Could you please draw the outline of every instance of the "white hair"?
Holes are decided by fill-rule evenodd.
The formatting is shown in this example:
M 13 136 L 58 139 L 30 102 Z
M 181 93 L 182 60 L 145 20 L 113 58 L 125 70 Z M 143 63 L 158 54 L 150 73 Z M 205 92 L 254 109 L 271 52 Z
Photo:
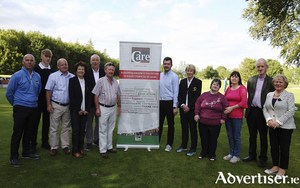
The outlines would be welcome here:
M 60 60 L 65 60 L 67 64 L 68 64 L 67 60 L 63 58 L 59 58 L 61 59 L 58 59 L 57 64 L 58 65 Z
M 268 66 L 267 61 L 263 58 L 261 58 L 257 60 L 256 62 L 256 66 L 257 68 L 257 64 L 261 61 L 264 61 L 266 65 L 267 66 Z
M 92 57 L 95 56 L 97 56 L 100 62 L 100 58 L 97 54 L 93 54 L 90 59 L 90 61 L 92 61 Z

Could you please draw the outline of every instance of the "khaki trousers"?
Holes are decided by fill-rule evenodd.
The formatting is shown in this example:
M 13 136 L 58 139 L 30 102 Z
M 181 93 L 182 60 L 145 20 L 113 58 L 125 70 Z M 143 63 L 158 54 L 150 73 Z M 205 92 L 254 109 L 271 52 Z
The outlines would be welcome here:
M 69 105 L 65 106 L 60 105 L 53 102 L 51 102 L 52 107 L 54 112 L 50 113 L 50 143 L 51 149 L 58 149 L 59 147 L 59 126 L 61 122 L 61 146 L 62 148 L 69 147 L 70 139 L 71 121 L 70 114 Z

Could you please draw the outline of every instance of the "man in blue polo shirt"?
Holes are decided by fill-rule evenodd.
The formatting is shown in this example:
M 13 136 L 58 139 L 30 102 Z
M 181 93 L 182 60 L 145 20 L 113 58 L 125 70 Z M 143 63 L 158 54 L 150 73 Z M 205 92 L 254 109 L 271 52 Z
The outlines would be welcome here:
M 21 70 L 12 75 L 7 88 L 6 95 L 7 99 L 13 107 L 13 113 L 14 123 L 13 134 L 11 140 L 11 153 L 10 162 L 13 166 L 17 167 L 21 166 L 21 162 L 18 159 L 19 155 L 18 151 L 21 139 L 23 135 L 22 143 L 23 147 L 22 156 L 24 158 L 40 159 L 40 155 L 35 155 L 30 152 L 30 145 L 31 133 L 33 130 L 33 126 L 37 115 L 38 99 L 39 94 L 41 90 L 41 80 L 40 75 L 33 70 L 35 63 L 34 56 L 30 54 L 26 54 L 23 58 L 22 64 L 24 65 Z

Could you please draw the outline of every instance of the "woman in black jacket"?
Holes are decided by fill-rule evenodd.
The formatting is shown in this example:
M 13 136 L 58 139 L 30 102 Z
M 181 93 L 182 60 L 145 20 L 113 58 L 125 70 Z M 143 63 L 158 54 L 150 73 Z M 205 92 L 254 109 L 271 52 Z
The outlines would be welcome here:
M 72 131 L 72 153 L 75 157 L 80 158 L 87 155 L 83 150 L 86 123 L 88 114 L 90 110 L 92 99 L 90 90 L 93 89 L 88 86 L 90 82 L 86 79 L 84 77 L 87 68 L 86 63 L 81 61 L 75 64 L 76 76 L 69 80 L 69 86 L 70 108 L 71 117 Z

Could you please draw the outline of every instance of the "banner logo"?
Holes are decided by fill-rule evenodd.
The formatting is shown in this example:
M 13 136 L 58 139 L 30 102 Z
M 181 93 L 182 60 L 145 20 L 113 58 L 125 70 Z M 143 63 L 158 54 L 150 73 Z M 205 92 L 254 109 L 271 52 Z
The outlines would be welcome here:
M 148 47 L 149 48 L 141 47 L 132 47 L 131 50 L 131 63 L 150 63 L 150 48 Z

